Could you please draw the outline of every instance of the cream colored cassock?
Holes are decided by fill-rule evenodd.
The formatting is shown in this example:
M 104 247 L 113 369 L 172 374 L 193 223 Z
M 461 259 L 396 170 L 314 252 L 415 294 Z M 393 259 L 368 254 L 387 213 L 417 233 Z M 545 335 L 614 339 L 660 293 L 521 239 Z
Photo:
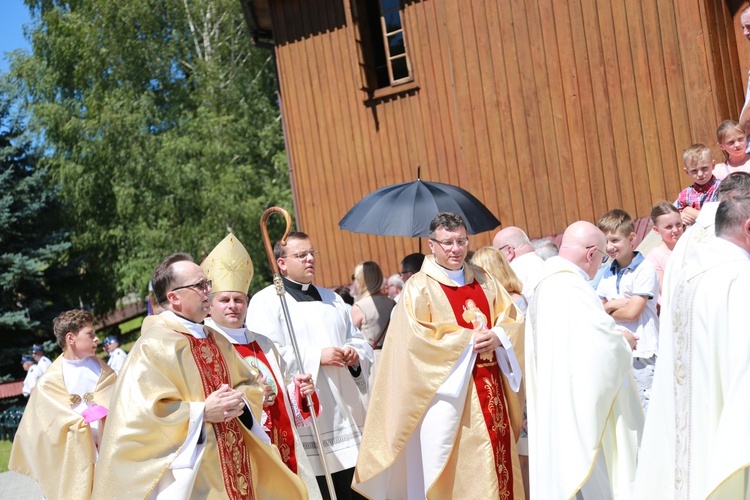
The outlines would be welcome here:
M 639 461 L 635 497 L 648 499 L 677 498 L 701 499 L 706 498 L 739 499 L 748 498 L 750 489 L 747 468 L 750 464 L 750 309 L 747 302 L 750 295 L 750 256 L 738 246 L 717 238 L 712 242 L 695 249 L 687 267 L 676 277 L 674 292 L 669 310 L 662 310 L 663 335 L 667 332 L 669 341 L 661 345 L 652 394 L 653 405 L 649 409 Z
M 324 288 L 316 287 L 323 301 L 297 301 L 286 292 L 286 300 L 299 348 L 303 365 L 302 370 L 311 374 L 320 400 L 321 412 L 317 420 L 330 473 L 355 467 L 365 419 L 365 410 L 360 391 L 366 391 L 366 382 L 373 359 L 372 349 L 362 335 L 352 324 L 349 313 L 342 299 L 336 293 Z M 250 302 L 246 319 L 248 328 L 271 339 L 276 345 L 289 370 L 295 374 L 299 371 L 279 299 L 273 284 L 254 295 Z M 341 347 L 351 346 L 358 352 L 362 371 L 356 380 L 346 368 L 319 365 L 322 349 L 332 346 Z M 316 476 L 324 475 L 310 426 L 297 429 Z
M 91 426 L 85 422 L 84 417 L 70 405 L 70 393 L 63 379 L 63 359 L 61 355 L 47 370 L 32 393 L 15 437 L 10 459 L 9 469 L 29 476 L 37 480 L 45 498 L 86 499 L 91 498 L 97 452 Z M 99 358 L 91 357 L 99 365 L 101 372 L 93 394 L 93 403 L 109 408 L 116 381 L 116 374 Z M 104 421 L 97 421 L 99 434 L 105 429 Z
M 526 334 L 526 368 L 531 498 L 545 499 L 591 498 L 596 500 L 610 498 L 630 499 L 636 470 L 636 454 L 643 423 L 643 413 L 632 375 L 632 351 L 624 337 L 616 328 L 616 323 L 604 310 L 601 302 L 580 268 L 560 257 L 552 257 L 545 262 L 545 268 L 529 307 Z
M 695 223 L 685 230 L 673 249 L 668 261 L 663 280 L 661 296 L 661 307 L 663 311 L 669 309 L 669 301 L 676 285 L 676 281 L 679 274 L 691 261 L 697 249 L 715 239 L 715 216 L 720 202 L 706 202 L 701 209 Z M 660 347 L 664 337 L 663 328 L 660 324 Z M 659 359 L 661 363 L 661 353 Z
M 472 375 L 475 356 L 472 347 L 472 330 L 459 327 L 453 309 L 441 286 L 458 287 L 434 261 L 434 257 L 427 255 L 420 272 L 412 276 L 406 284 L 394 312 L 386 339 L 370 405 L 353 488 L 369 498 L 380 499 L 398 499 L 499 498 L 501 488 L 488 432 Z M 504 365 L 499 402 L 506 405 L 510 421 L 504 432 L 511 432 L 509 453 L 513 468 L 507 480 L 512 486 L 515 499 L 524 498 L 523 485 L 515 444 L 521 422 L 521 411 L 516 393 L 523 364 L 523 316 L 501 285 L 481 269 L 465 263 L 463 273 L 467 285 L 477 280 L 486 296 L 490 309 L 489 322 L 504 344 L 495 351 L 500 366 Z M 514 345 L 519 351 L 514 373 L 510 359 L 516 360 Z
M 245 328 L 240 330 L 224 328 L 218 325 L 210 318 L 206 318 L 205 324 L 223 335 L 231 344 L 250 344 L 256 341 L 265 355 L 275 378 L 286 385 L 281 390 L 294 434 L 295 452 L 298 474 L 304 482 L 311 500 L 322 498 L 310 461 L 306 455 L 296 427 L 294 427 L 295 417 L 292 411 L 293 407 L 286 387 L 292 380 L 294 373 L 288 372 L 286 364 L 279 354 L 272 341 L 264 336 L 254 333 Z M 237 338 L 238 334 L 242 336 Z
M 251 478 L 227 473 L 229 482 L 243 488 L 250 482 L 256 498 L 308 498 L 301 480 L 284 465 L 276 448 L 271 445 L 260 424 L 262 389 L 257 379 L 257 372 L 253 372 L 223 336 L 207 327 L 181 319 L 169 310 L 157 316 L 148 316 L 143 323 L 141 336 L 129 354 L 115 388 L 94 481 L 93 498 L 180 498 L 223 499 L 227 497 L 214 426 L 203 422 L 203 413 L 206 398 L 199 369 L 192 352 L 187 335 L 202 338 L 211 333 L 224 358 L 233 388 L 240 390 L 251 407 L 254 423 L 250 431 L 239 422 L 241 438 L 247 448 L 251 461 Z M 244 446 L 242 442 L 235 442 L 232 447 Z

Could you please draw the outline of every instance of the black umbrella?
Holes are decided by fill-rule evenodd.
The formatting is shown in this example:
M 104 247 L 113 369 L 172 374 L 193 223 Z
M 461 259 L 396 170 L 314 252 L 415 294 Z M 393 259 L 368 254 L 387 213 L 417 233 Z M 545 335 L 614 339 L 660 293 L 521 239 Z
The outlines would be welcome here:
M 448 211 L 459 213 L 466 222 L 468 234 L 476 234 L 494 229 L 500 225 L 500 221 L 476 198 L 470 193 L 459 187 L 447 184 L 417 180 L 412 182 L 393 185 L 376 190 L 357 203 L 339 222 L 339 227 L 353 232 L 388 236 L 428 237 L 429 231 L 429 224 L 438 213 Z

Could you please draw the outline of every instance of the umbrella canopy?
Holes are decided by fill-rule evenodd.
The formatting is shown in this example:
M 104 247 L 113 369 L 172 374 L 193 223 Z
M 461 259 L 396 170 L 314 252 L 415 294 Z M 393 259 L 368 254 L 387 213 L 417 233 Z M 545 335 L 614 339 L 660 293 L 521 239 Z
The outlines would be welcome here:
M 389 236 L 427 237 L 429 233 L 429 224 L 438 213 L 448 211 L 459 213 L 466 222 L 468 234 L 476 234 L 494 229 L 500 225 L 500 221 L 473 195 L 461 188 L 448 184 L 418 181 L 392 185 L 379 189 L 368 195 L 355 205 L 339 222 L 339 227 L 353 232 Z

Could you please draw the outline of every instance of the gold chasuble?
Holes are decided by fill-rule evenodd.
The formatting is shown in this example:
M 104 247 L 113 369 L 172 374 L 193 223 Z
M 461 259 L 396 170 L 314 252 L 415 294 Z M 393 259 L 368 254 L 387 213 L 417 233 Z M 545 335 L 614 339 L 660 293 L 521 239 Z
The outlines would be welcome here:
M 487 328 L 500 327 L 508 336 L 519 361 L 523 367 L 523 317 L 501 285 L 480 268 L 464 264 L 465 286 L 460 286 L 448 277 L 434 261 L 433 256 L 427 256 L 420 272 L 409 279 L 396 306 L 383 349 L 380 367 L 376 377 L 354 479 L 353 488 L 372 499 L 436 498 L 524 499 L 521 474 L 515 445 L 522 417 L 517 395 L 511 390 L 508 380 L 499 367 L 496 353 L 500 352 L 507 363 L 502 347 L 493 352 L 471 357 L 473 330 L 464 306 L 469 298 L 487 319 Z M 454 374 L 466 368 L 466 375 L 456 386 Z
M 205 340 L 192 336 L 184 326 L 171 318 L 161 315 L 147 317 L 144 321 L 140 338 L 129 354 L 115 390 L 107 428 L 102 445 L 94 483 L 93 498 L 145 498 L 153 491 L 180 453 L 196 423 L 190 416 L 190 403 L 203 403 L 208 395 L 225 383 L 243 392 L 255 419 L 254 425 L 260 425 L 262 391 L 257 375 L 236 353 L 225 337 L 204 326 Z M 204 425 L 203 448 L 195 464 L 197 470 L 190 498 L 250 499 L 255 498 L 307 498 L 304 484 L 282 463 L 277 448 L 264 442 L 235 418 L 232 422 Z
M 45 498 L 90 499 L 96 460 L 96 453 L 92 431 L 82 416 L 71 408 L 71 397 L 63 380 L 62 367 L 62 359 L 60 355 L 40 379 L 30 397 L 14 441 L 8 468 L 36 479 Z M 100 364 L 102 372 L 90 402 L 109 408 L 116 380 L 115 372 L 98 358 L 93 358 Z M 98 432 L 103 432 L 105 426 L 103 421 Z

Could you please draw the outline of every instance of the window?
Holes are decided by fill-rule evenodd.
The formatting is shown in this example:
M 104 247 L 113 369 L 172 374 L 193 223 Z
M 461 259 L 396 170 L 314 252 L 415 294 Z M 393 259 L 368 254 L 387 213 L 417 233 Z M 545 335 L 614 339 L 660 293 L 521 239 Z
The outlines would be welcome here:
M 408 55 L 408 49 L 403 26 L 403 0 L 352 0 L 352 15 L 360 69 L 360 78 L 361 88 L 371 93 L 379 89 L 394 87 L 413 81 L 411 66 Z

